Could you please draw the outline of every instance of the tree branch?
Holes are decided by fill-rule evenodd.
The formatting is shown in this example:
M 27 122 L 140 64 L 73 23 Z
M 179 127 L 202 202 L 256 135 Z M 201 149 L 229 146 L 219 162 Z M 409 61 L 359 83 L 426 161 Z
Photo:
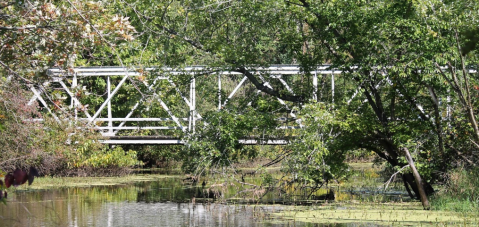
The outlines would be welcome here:
M 9 71 L 9 72 L 18 77 L 24 81 L 30 84 L 34 84 L 33 83 L 32 81 L 25 78 L 21 76 L 16 72 L 9 67 L 4 62 L 0 61 L 0 65 L 1 65 Z
M 439 102 L 436 94 L 433 87 L 429 85 L 427 85 L 428 89 L 430 93 L 431 98 L 433 101 L 433 105 L 435 116 L 436 133 L 437 133 L 439 145 L 439 150 L 441 154 L 444 154 L 444 144 L 443 139 L 442 124 L 439 108 Z
M 464 57 L 460 52 L 459 56 L 461 61 L 462 72 L 465 85 L 466 97 L 468 113 L 469 118 L 475 133 L 475 137 L 476 141 L 479 141 L 479 127 L 477 123 L 476 119 L 472 105 L 470 92 L 465 63 Z M 457 47 L 459 52 L 461 51 L 459 41 L 458 35 L 457 31 L 455 31 L 455 35 Z
M 299 96 L 284 94 L 270 88 L 257 80 L 253 73 L 248 70 L 243 66 L 238 64 L 235 60 L 227 61 L 227 62 L 233 65 L 233 71 L 239 72 L 245 75 L 253 84 L 257 89 L 265 93 L 279 98 L 286 101 L 299 102 L 303 102 L 305 101 L 303 96 Z M 190 44 L 197 49 L 212 53 L 212 50 L 206 49 L 204 47 L 201 43 L 190 38 L 182 35 L 177 32 L 178 31 L 173 30 L 161 25 L 157 25 L 157 26 L 170 34 L 178 36 L 182 38 L 186 42 Z
M 42 29 L 52 29 L 55 27 L 53 26 L 42 26 L 30 25 L 26 25 L 22 27 L 8 27 L 0 26 L 0 30 L 14 31 L 25 30 Z
M 448 144 L 446 146 L 455 152 L 457 152 L 455 153 L 469 164 L 472 166 L 476 166 L 476 164 L 472 161 L 467 158 L 464 154 L 454 147 L 452 145 Z M 473 140 L 469 140 L 474 144 L 477 145 Z
M 245 75 L 253 84 L 257 89 L 263 92 L 268 94 L 279 98 L 283 100 L 295 102 L 304 102 L 304 98 L 303 96 L 299 96 L 284 94 L 272 89 L 267 86 L 264 85 L 264 83 L 260 83 L 252 73 L 243 66 L 235 66 L 233 71 L 239 72 Z
M 174 30 L 173 30 L 161 25 L 155 25 L 158 27 L 173 35 L 181 37 L 182 39 L 193 46 L 198 49 L 207 51 L 208 52 L 212 52 L 209 50 L 205 50 L 203 45 L 197 41 L 191 39 L 187 37 L 180 34 Z

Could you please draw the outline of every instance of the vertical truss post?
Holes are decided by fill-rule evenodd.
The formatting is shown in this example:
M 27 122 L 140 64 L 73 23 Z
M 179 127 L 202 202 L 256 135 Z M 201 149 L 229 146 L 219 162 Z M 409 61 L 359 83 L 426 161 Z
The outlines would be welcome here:
M 192 110 L 192 132 L 195 132 L 196 114 L 196 80 L 194 76 L 191 83 L 192 85 L 192 98 L 191 102 Z
M 221 73 L 219 73 L 218 76 L 218 110 L 221 110 L 222 103 L 221 98 Z
M 106 98 L 108 99 L 100 106 L 96 112 L 88 122 L 88 124 L 91 124 L 101 113 L 101 112 L 110 100 L 112 96 L 116 94 L 125 81 L 129 78 L 129 75 L 127 71 L 126 70 L 126 74 L 123 78 L 111 93 L 110 97 Z
M 77 107 L 77 104 L 75 100 L 74 101 L 74 97 L 71 97 L 71 108 L 74 108 L 75 122 L 77 121 L 78 117 L 78 111 L 76 107 Z M 77 75 L 78 74 L 74 73 L 71 87 L 73 89 L 77 87 Z
M 332 97 L 332 105 L 334 109 L 334 91 L 335 87 L 334 80 L 334 70 L 332 70 L 331 77 L 331 81 Z
M 449 94 L 450 92 L 449 88 L 447 91 L 448 94 L 446 100 L 447 102 L 446 115 L 449 121 L 451 120 L 451 105 L 450 107 L 451 98 Z
M 193 113 L 193 81 L 192 79 L 190 82 L 189 100 L 190 101 L 189 110 L 188 127 L 188 131 L 191 132 L 192 130 Z
M 58 81 L 63 88 L 65 90 L 75 103 L 74 105 L 78 107 L 79 106 L 81 106 L 81 104 L 79 100 L 75 97 L 75 94 L 70 91 L 66 85 L 61 79 L 60 81 Z M 83 109 L 83 111 L 89 120 L 91 117 L 91 116 L 86 109 Z M 77 111 L 75 113 L 79 112 L 78 111 L 78 109 L 74 109 Z
M 317 72 L 316 70 L 313 76 L 313 99 L 314 101 L 318 101 L 317 98 L 318 86 L 317 88 L 318 82 L 317 76 Z
M 113 124 L 112 120 L 111 103 L 111 79 L 109 75 L 107 78 L 107 88 L 108 100 L 108 104 L 107 108 L 108 110 L 108 133 L 109 135 L 113 135 L 113 128 L 112 130 Z

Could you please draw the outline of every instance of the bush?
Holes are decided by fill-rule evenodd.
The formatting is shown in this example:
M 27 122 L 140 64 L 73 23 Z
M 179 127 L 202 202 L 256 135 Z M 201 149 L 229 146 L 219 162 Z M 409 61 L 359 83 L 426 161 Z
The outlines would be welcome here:
M 126 152 L 120 147 L 116 147 L 112 149 L 104 148 L 100 150 L 92 151 L 91 155 L 87 156 L 83 162 L 79 163 L 81 167 L 86 166 L 90 166 L 94 168 L 101 168 L 124 167 L 128 167 L 133 166 L 138 164 L 137 158 L 136 151 L 130 150 Z
M 91 128 L 78 127 L 75 123 L 68 121 L 68 113 L 64 110 L 55 111 L 61 122 L 55 120 L 46 113 L 41 113 L 38 105 L 28 105 L 30 93 L 20 84 L 14 80 L 8 81 L 0 76 L 0 148 L 0 171 L 10 172 L 17 168 L 26 169 L 31 166 L 37 167 L 41 175 L 86 175 L 104 173 L 108 175 L 115 175 L 111 173 L 125 173 L 125 169 L 138 164 L 136 152 L 130 150 L 126 152 L 120 147 L 111 148 L 97 141 L 103 138 Z M 41 117 L 45 120 L 41 122 L 31 120 L 31 119 Z
M 463 211 L 479 211 L 479 168 L 475 167 L 470 169 L 460 168 L 451 171 L 446 174 L 446 183 L 443 190 L 437 193 L 431 200 L 432 208 L 438 210 Z
M 137 151 L 138 160 L 144 163 L 145 168 L 165 168 L 176 167 L 174 166 L 179 160 L 179 154 L 182 148 L 182 145 L 155 146 L 144 146 L 146 145 L 134 146 L 131 145 L 127 147 L 131 148 Z
M 42 124 L 31 120 L 32 118 L 41 116 L 37 105 L 28 105 L 28 95 L 31 94 L 15 80 L 8 80 L 4 77 L 0 77 L 0 164 L 0 169 L 6 172 L 10 172 L 17 168 L 21 168 L 26 169 L 33 164 L 39 159 L 50 159 L 47 157 L 42 157 L 44 154 L 42 149 L 38 147 L 38 141 L 44 136 L 44 131 L 42 128 Z

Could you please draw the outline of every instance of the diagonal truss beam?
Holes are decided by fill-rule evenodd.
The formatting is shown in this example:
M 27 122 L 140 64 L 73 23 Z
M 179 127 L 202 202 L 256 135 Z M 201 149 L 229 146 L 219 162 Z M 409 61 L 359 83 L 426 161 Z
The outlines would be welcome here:
M 160 103 L 161 106 L 166 110 L 169 115 L 170 116 L 171 116 L 174 122 L 180 127 L 183 132 L 187 131 L 186 130 L 179 121 L 179 119 L 173 115 L 173 114 L 167 106 L 161 99 L 157 94 L 158 97 L 157 98 Z
M 59 82 L 60 84 L 63 88 L 68 94 L 75 103 L 75 106 L 82 106 L 81 102 L 80 102 L 68 88 L 64 82 L 60 80 Z M 83 111 L 89 120 L 91 120 L 92 117 L 91 116 L 87 111 L 87 110 L 82 108 L 83 110 Z
M 48 106 L 47 104 L 41 96 L 40 92 L 38 92 L 32 85 L 30 88 L 31 90 L 39 101 L 43 104 L 50 114 L 52 114 L 52 115 L 57 122 L 60 123 L 60 119 L 54 114 Z
M 259 77 L 263 83 L 264 85 L 265 86 L 271 89 L 272 90 L 273 90 L 272 86 L 265 80 L 263 76 L 260 75 Z M 285 100 L 283 100 L 278 97 L 275 98 L 288 110 L 291 110 L 288 105 L 283 101 Z M 296 118 L 296 115 L 294 113 L 290 112 L 290 115 L 295 118 Z M 261 92 L 261 90 L 257 90 L 260 92 Z M 294 92 L 293 95 L 294 97 Z
M 128 72 L 119 83 L 116 88 L 112 91 L 110 95 L 99 108 L 93 116 L 89 121 L 88 124 L 90 124 L 99 116 L 101 112 L 108 104 L 121 87 L 129 77 Z
M 221 106 L 222 107 L 226 106 L 226 105 L 229 100 L 230 99 L 234 96 L 239 89 L 247 79 L 247 77 L 245 76 L 229 95 Z
M 282 75 L 297 75 L 303 73 L 298 66 L 290 65 L 278 65 L 269 67 L 252 67 L 236 69 L 229 71 L 213 70 L 209 74 L 218 74 L 219 109 L 227 105 L 238 92 L 248 79 L 254 74 L 260 84 L 260 88 L 253 83 L 258 90 L 257 95 L 259 92 L 274 93 L 280 92 L 264 79 L 272 80 L 277 79 L 282 83 L 289 94 L 283 97 L 298 97 Z M 108 122 L 109 135 L 114 135 L 123 129 L 127 130 L 135 127 L 131 126 L 126 126 L 129 120 L 148 96 L 141 97 L 131 109 L 125 118 L 114 118 L 109 113 L 107 118 L 99 118 L 105 108 L 111 104 L 111 100 L 118 92 L 127 79 L 136 76 L 141 76 L 143 73 L 131 68 L 117 67 L 81 67 L 74 69 L 74 76 L 91 77 L 121 76 L 123 77 L 114 90 L 109 93 L 108 97 L 100 106 L 97 110 L 83 110 L 87 118 L 77 119 L 90 124 L 97 121 L 104 122 Z M 189 98 L 187 98 L 187 91 L 183 91 L 180 87 L 176 86 L 175 82 L 167 76 L 158 75 L 151 86 L 147 87 L 151 92 L 158 79 L 166 79 L 179 96 L 183 99 L 189 108 L 190 117 L 189 115 L 187 128 L 182 125 L 185 118 L 178 118 L 158 94 L 162 91 L 152 92 L 152 98 L 160 104 L 170 117 L 168 120 L 173 120 L 178 127 L 149 126 L 141 127 L 135 128 L 144 129 L 146 127 L 167 128 L 171 129 L 194 130 L 196 120 L 201 119 L 201 115 L 196 110 L 195 86 L 190 83 L 190 91 Z M 70 106 L 81 105 L 80 101 L 72 92 L 72 88 L 67 86 L 63 75 L 71 75 L 69 71 L 58 69 L 49 69 L 47 73 L 51 76 L 54 82 L 58 82 L 62 88 L 72 99 Z M 225 100 L 221 100 L 221 75 L 241 75 L 242 79 L 234 88 Z M 193 75 L 192 84 L 196 73 L 204 73 L 205 67 L 197 66 L 187 67 L 180 70 L 169 68 L 144 68 L 143 71 L 150 71 L 163 70 L 169 75 L 178 75 L 180 74 Z M 313 100 L 317 95 L 317 74 L 338 74 L 343 72 L 339 70 L 331 70 L 329 66 L 319 66 L 309 73 L 314 74 L 313 83 Z M 284 98 L 280 97 L 275 97 L 287 110 L 291 110 Z M 40 100 L 40 95 L 34 94 L 29 103 L 33 103 L 36 100 Z M 251 75 L 244 73 L 242 69 L 247 69 Z M 114 119 L 123 119 L 116 121 L 121 124 L 113 124 Z M 292 111 L 289 115 L 296 119 L 296 116 Z M 290 128 L 293 126 L 284 126 L 284 128 Z M 266 78 L 267 74 L 271 78 Z M 42 103 L 46 104 L 44 99 Z
M 163 79 L 167 79 L 168 82 L 175 88 L 177 92 L 183 99 L 186 103 L 190 109 L 194 108 L 192 104 L 183 94 L 178 88 L 174 82 L 171 79 L 158 76 L 148 88 L 149 91 L 152 91 L 154 86 L 158 80 Z M 185 131 L 184 127 L 182 125 L 179 121 L 177 117 L 175 117 L 163 101 L 159 98 L 158 99 L 159 101 L 162 106 L 172 118 L 179 127 L 180 128 L 184 131 Z M 130 118 L 138 107 L 140 103 L 144 101 L 145 97 L 142 97 L 134 106 L 124 119 L 126 119 Z M 115 134 L 124 127 L 126 121 L 122 121 L 113 133 L 114 134 Z M 197 113 L 196 112 L 197 118 L 201 118 L 201 114 Z M 156 92 L 155 95 L 157 95 Z

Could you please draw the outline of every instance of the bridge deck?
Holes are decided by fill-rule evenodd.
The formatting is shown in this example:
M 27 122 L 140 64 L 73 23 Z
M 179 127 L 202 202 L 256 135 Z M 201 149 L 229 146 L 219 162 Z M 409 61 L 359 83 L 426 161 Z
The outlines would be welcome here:
M 110 137 L 106 137 L 106 139 L 101 142 L 105 144 L 118 145 L 184 145 L 184 141 L 177 137 L 159 136 L 114 136 Z M 246 145 L 285 145 L 289 143 L 290 138 L 287 137 L 283 138 L 265 138 L 263 139 L 255 137 L 240 139 L 239 142 Z

